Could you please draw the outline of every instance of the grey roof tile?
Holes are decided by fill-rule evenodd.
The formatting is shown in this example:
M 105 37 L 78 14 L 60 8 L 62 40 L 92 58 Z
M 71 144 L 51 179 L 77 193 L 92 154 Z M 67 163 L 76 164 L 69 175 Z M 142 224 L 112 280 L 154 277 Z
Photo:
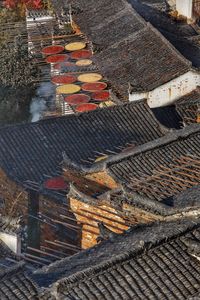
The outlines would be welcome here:
M 79 164 L 91 165 L 83 160 L 94 162 L 98 155 L 96 151 L 101 153 L 110 154 L 108 151 L 113 151 L 117 153 L 121 151 L 118 147 L 126 147 L 126 143 L 142 144 L 162 136 L 164 134 L 161 127 L 148 106 L 145 101 L 140 101 L 136 103 L 131 103 L 120 106 L 114 106 L 109 108 L 101 109 L 92 112 L 69 116 L 44 120 L 36 123 L 6 127 L 0 129 L 0 165 L 9 177 L 22 184 L 27 180 L 34 181 L 41 184 L 46 178 L 45 175 L 54 176 L 62 170 L 63 152 L 74 162 Z
M 118 236 L 113 240 L 107 240 L 96 246 L 71 257 L 40 270 L 35 273 L 34 277 L 42 286 L 45 282 L 46 285 L 53 284 L 49 290 L 60 299 L 79 299 L 83 300 L 94 299 L 178 299 L 184 299 L 197 293 L 200 287 L 200 264 L 193 258 L 189 252 L 190 245 L 184 241 L 190 239 L 199 243 L 199 221 L 194 218 L 187 218 L 180 221 L 166 222 L 143 226 L 134 227 L 127 232 Z

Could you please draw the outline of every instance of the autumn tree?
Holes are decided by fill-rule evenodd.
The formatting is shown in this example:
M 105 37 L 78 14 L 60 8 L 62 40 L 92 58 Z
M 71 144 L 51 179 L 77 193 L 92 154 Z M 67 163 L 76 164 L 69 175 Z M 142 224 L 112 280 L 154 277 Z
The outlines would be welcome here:
M 7 43 L 2 43 L 0 46 L 0 81 L 1 85 L 15 87 L 21 87 L 26 86 L 32 84 L 36 81 L 38 72 L 37 68 L 28 54 L 27 44 L 23 42 L 21 37 L 17 36 L 13 44 Z
M 29 105 L 32 98 L 34 94 L 36 86 L 35 85 L 38 75 L 38 70 L 31 57 L 29 57 L 27 44 L 22 41 L 20 36 L 16 37 L 13 43 L 5 42 L 0 44 L 0 124 L 7 124 L 15 122 L 20 122 L 28 119 L 29 113 Z
M 4 2 L 4 6 L 8 8 L 14 9 L 18 8 L 16 7 L 22 5 L 26 6 L 27 9 L 38 9 L 42 8 L 43 4 L 43 1 L 41 0 L 5 0 Z
M 15 11 L 21 16 L 25 16 L 26 10 L 27 9 L 39 9 L 43 8 L 43 4 L 42 0 L 5 0 L 4 3 L 4 5 L 7 9 Z

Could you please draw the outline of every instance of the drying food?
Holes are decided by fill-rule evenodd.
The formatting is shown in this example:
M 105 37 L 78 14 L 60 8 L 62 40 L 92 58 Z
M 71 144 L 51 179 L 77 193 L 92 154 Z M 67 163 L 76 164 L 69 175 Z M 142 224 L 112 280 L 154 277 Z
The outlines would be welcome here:
M 76 93 L 80 91 L 80 86 L 73 84 L 64 84 L 66 85 L 62 85 L 58 87 L 57 88 L 56 90 L 57 94 L 72 94 Z

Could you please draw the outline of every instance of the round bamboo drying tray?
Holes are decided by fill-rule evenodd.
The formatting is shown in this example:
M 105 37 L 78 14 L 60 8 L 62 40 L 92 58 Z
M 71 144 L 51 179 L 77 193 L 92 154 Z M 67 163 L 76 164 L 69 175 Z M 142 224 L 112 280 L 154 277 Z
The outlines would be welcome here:
M 85 104 L 81 104 L 77 106 L 76 107 L 76 111 L 79 112 L 85 112 L 94 110 L 98 108 L 98 105 L 91 103 L 83 103 Z
M 84 83 L 81 88 L 82 88 L 83 91 L 95 92 L 98 91 L 103 90 L 107 88 L 107 84 L 104 82 L 93 82 L 91 83 Z
M 92 64 L 93 63 L 92 60 L 88 59 L 81 59 L 77 61 L 76 64 L 78 66 L 88 66 Z
M 83 94 L 73 94 L 75 95 L 71 95 L 64 98 L 66 99 L 64 99 L 68 104 L 73 105 L 78 105 L 80 104 L 89 102 L 91 98 L 90 97 L 90 96 Z
M 94 92 L 91 96 L 91 98 L 95 100 L 95 101 L 104 102 L 108 100 L 110 95 L 109 91 L 107 91 L 101 90 L 103 91 L 98 91 Z
M 62 85 L 58 87 L 57 88 L 56 90 L 57 94 L 73 94 L 79 92 L 81 88 L 80 87 L 80 86 L 73 84 L 64 84 L 66 85 Z
M 78 80 L 81 82 L 89 83 L 94 82 L 96 82 L 102 79 L 102 76 L 100 74 L 96 73 L 84 73 L 86 74 L 82 74 L 78 76 Z
M 69 59 L 69 56 L 66 54 L 59 54 L 55 55 L 52 55 L 47 57 L 46 60 L 47 63 L 55 63 L 64 62 Z
M 72 42 L 74 43 L 70 43 L 66 45 L 65 44 L 65 49 L 68 51 L 75 51 L 83 49 L 87 46 L 86 45 L 84 42 Z
M 53 45 L 45 47 L 42 49 L 42 53 L 45 55 L 49 55 L 58 54 L 64 51 L 64 47 L 60 45 Z
M 76 76 L 64 74 L 62 75 L 58 75 L 51 78 L 53 79 L 51 79 L 54 84 L 70 84 L 76 82 L 77 80 Z
M 88 59 L 92 56 L 92 52 L 89 50 L 81 50 L 73 52 L 70 54 L 71 59 L 79 60 L 82 59 Z

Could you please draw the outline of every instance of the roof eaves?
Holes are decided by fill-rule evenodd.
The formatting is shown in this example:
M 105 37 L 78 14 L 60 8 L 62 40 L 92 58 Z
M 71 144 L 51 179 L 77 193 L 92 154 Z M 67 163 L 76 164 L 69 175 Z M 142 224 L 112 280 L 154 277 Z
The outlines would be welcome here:
M 194 134 L 200 131 L 200 124 L 193 124 L 191 125 L 179 130 L 171 130 L 164 136 L 152 141 L 146 143 L 135 147 L 135 148 L 125 152 L 121 152 L 121 153 L 115 155 L 111 155 L 107 158 L 99 162 L 94 163 L 91 167 L 84 167 L 81 169 L 83 173 L 93 173 L 103 171 L 109 168 L 110 165 L 121 162 L 122 160 L 127 159 L 132 156 L 135 156 L 142 153 L 161 147 L 163 147 L 179 139 L 183 139 L 186 138 L 192 134 Z M 110 173 L 110 170 L 108 170 L 108 173 Z
M 109 157 L 103 161 L 98 164 L 102 164 L 102 168 L 104 167 L 105 169 L 111 165 L 115 163 L 117 163 L 132 156 L 135 156 L 142 153 L 167 145 L 179 139 L 184 139 L 191 135 L 196 133 L 200 131 L 200 124 L 193 124 L 191 125 L 179 130 L 172 130 L 164 136 L 157 139 L 136 147 L 128 152 L 115 155 Z
M 193 206 L 192 204 L 188 203 L 188 205 L 183 208 L 181 207 L 176 206 L 176 207 L 169 206 L 164 203 L 152 199 L 144 196 L 139 195 L 137 192 L 134 192 L 126 188 L 127 191 L 123 197 L 123 201 L 144 211 L 152 213 L 163 217 L 167 217 L 171 216 L 185 213 L 190 212 L 192 215 L 192 211 L 195 214 L 200 215 L 200 205 L 197 205 Z
M 196 229 L 200 226 L 199 219 L 191 218 L 187 218 L 179 222 L 175 221 L 171 222 L 158 222 L 153 224 L 141 226 L 138 227 L 141 232 L 141 238 L 135 245 L 132 250 L 129 249 L 125 252 L 116 256 L 115 257 L 102 262 L 94 266 L 85 269 L 69 276 L 70 277 L 63 278 L 59 280 L 51 286 L 51 290 L 55 292 L 60 292 L 64 289 L 70 289 L 90 277 L 103 272 L 108 269 L 118 264 L 126 261 L 144 253 L 144 251 L 147 251 L 161 244 L 181 236 L 189 231 Z M 150 231 L 153 235 L 149 235 L 150 240 L 145 238 L 142 234 L 142 230 L 145 230 L 146 233 Z M 161 231 L 162 226 L 167 228 L 169 225 L 169 229 L 166 235 Z M 137 229 L 137 225 L 129 230 L 130 233 Z M 120 236 L 123 238 L 123 234 L 117 236 Z M 111 242 L 109 240 L 103 243 Z M 178 226 L 173 226 L 175 224 Z
M 188 68 L 188 70 L 192 68 L 192 62 L 188 60 L 173 46 L 155 27 L 154 28 L 152 24 L 148 22 L 147 24 L 148 26 L 154 33 L 155 34 L 164 42 L 162 43 L 165 43 L 167 47 L 168 47 L 174 52 L 175 56 L 181 60 L 182 60 L 183 64 L 184 62 Z

